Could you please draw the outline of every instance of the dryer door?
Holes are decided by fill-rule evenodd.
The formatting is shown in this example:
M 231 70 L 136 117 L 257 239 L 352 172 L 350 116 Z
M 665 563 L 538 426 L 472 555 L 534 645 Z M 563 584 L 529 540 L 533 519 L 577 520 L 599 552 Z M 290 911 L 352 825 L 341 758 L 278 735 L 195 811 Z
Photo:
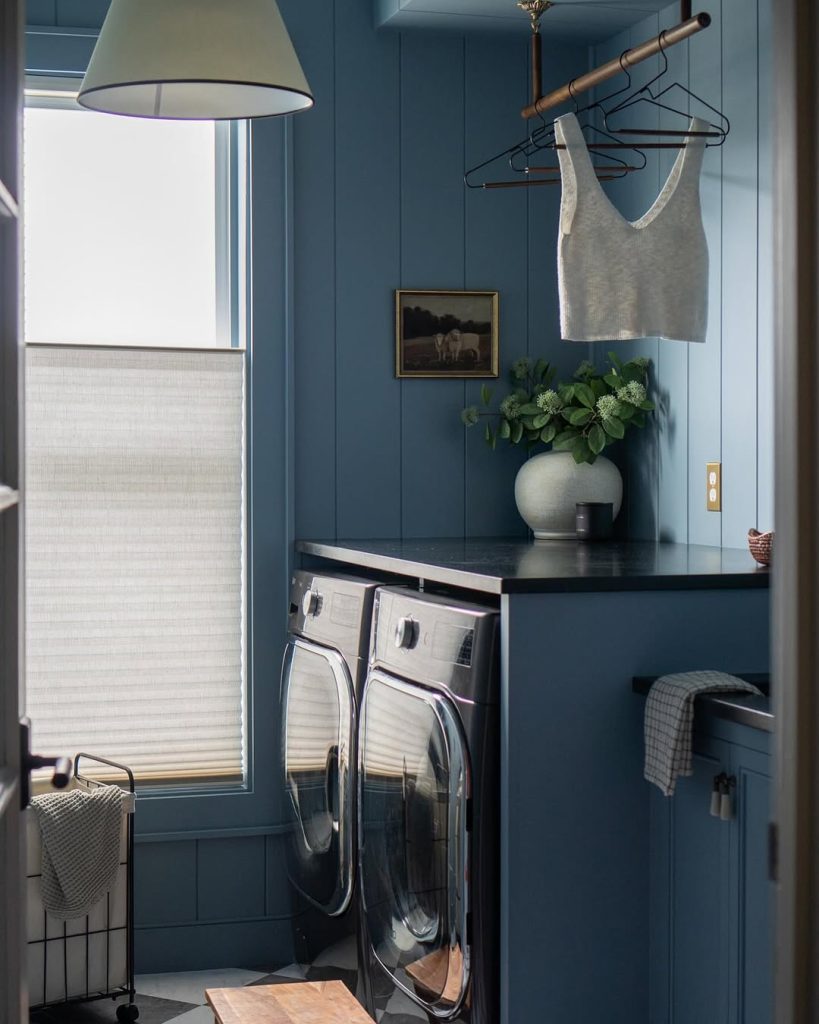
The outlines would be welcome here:
M 290 639 L 285 654 L 282 679 L 283 747 L 285 782 L 292 819 L 292 832 L 289 845 L 288 868 L 291 881 L 308 900 L 332 916 L 344 913 L 351 899 L 354 873 L 353 860 L 354 816 L 351 760 L 355 730 L 354 688 L 346 663 L 337 652 L 299 639 Z
M 469 981 L 468 912 L 468 849 L 467 816 L 470 776 L 465 742 L 455 706 L 445 696 L 372 670 L 365 689 L 359 745 L 359 813 L 361 879 L 365 925 L 371 952 L 400 988 L 433 1013 L 444 1018 L 455 1014 L 462 1001 Z

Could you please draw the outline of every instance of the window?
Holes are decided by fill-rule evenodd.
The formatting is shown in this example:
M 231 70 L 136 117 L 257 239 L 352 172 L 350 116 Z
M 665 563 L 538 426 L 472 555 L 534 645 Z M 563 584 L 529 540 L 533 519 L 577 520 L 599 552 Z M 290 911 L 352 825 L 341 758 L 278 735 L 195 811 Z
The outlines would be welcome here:
M 143 121 L 83 111 L 49 82 L 49 89 L 29 88 L 25 118 L 26 525 L 27 704 L 39 748 L 63 752 L 86 750 L 129 764 L 143 782 L 189 784 L 242 781 L 245 769 L 245 713 L 244 232 L 244 198 L 240 126 L 208 123 Z

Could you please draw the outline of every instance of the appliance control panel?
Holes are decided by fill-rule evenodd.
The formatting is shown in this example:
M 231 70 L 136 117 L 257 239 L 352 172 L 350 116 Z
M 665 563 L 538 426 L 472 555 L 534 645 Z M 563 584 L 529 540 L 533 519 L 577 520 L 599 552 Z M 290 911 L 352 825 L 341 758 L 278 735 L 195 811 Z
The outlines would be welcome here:
M 298 569 L 291 578 L 289 617 L 289 631 L 340 650 L 352 657 L 366 658 L 368 653 L 369 635 L 373 604 L 377 582 L 342 575 L 318 574 Z
M 424 594 L 402 587 L 381 587 L 376 595 L 371 655 L 371 663 L 410 680 L 439 685 L 459 696 L 480 702 L 495 702 L 489 695 L 491 684 L 497 677 L 499 613 L 494 609 L 439 595 Z

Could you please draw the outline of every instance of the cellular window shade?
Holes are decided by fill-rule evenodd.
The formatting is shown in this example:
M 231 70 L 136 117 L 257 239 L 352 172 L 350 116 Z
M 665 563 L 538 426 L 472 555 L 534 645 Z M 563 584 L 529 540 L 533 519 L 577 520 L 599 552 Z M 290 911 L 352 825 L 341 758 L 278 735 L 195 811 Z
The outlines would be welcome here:
M 126 763 L 145 781 L 241 780 L 244 751 L 244 539 L 243 454 L 244 360 L 241 353 L 36 347 L 26 349 L 26 537 L 27 705 L 38 750 L 59 753 L 86 751 Z

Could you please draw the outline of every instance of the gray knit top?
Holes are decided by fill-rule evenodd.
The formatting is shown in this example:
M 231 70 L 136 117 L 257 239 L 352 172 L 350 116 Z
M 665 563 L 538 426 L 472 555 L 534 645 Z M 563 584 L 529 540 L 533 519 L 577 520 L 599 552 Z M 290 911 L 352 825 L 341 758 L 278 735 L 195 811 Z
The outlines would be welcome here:
M 566 147 L 558 150 L 562 179 L 562 194 L 558 254 L 558 267 L 562 338 L 575 341 L 625 340 L 652 337 L 703 343 L 706 337 L 708 298 L 708 250 L 700 206 L 699 183 L 705 145 L 704 138 L 692 138 L 680 152 L 666 182 L 652 207 L 638 221 L 630 222 L 615 207 L 597 179 L 585 138 L 574 114 L 568 114 L 556 120 L 556 141 Z M 691 131 L 707 131 L 708 125 L 695 117 L 691 122 Z

